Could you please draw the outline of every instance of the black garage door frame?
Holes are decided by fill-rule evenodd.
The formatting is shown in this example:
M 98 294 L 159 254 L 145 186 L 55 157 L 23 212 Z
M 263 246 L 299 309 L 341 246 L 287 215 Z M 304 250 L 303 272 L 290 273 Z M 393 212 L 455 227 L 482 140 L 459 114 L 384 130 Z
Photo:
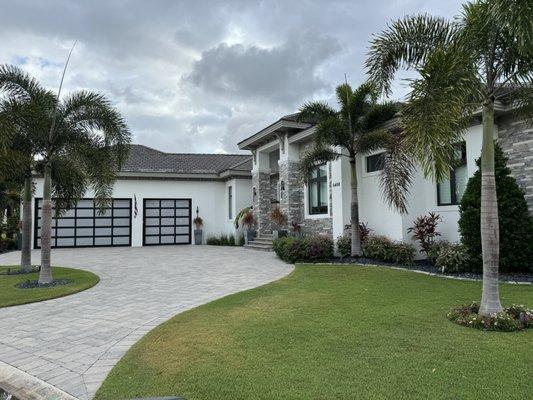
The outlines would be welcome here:
M 131 247 L 132 239 L 132 198 L 113 198 L 109 200 L 110 203 L 106 210 L 112 211 L 110 215 L 99 215 L 99 210 L 94 204 L 94 198 L 84 198 L 79 201 L 93 201 L 93 207 L 85 207 L 76 205 L 73 209 L 66 210 L 66 212 L 74 211 L 74 216 L 65 216 L 64 212 L 60 217 L 52 219 L 52 238 L 53 248 L 71 248 L 94 247 Z M 38 234 L 40 215 L 39 217 L 40 201 L 42 206 L 42 198 L 35 198 L 34 217 L 34 248 L 39 249 L 38 240 L 40 237 Z M 74 236 L 61 236 L 57 237 L 57 228 L 74 229 Z M 65 219 L 74 220 L 74 225 L 70 226 L 58 227 L 58 221 Z M 62 239 L 74 239 L 74 245 L 57 245 L 57 238 Z M 77 235 L 77 228 L 92 229 L 92 235 Z M 110 229 L 110 235 L 96 235 L 95 228 Z M 100 225 L 96 226 L 95 221 L 98 219 L 111 219 L 111 225 Z M 78 210 L 93 210 L 93 216 L 78 216 Z M 115 228 L 128 228 L 129 235 L 118 234 L 114 234 Z M 97 238 L 111 238 L 111 244 L 96 244 Z M 128 237 L 128 243 L 114 244 L 114 238 Z M 85 226 L 78 226 L 78 220 L 92 220 L 94 224 Z M 92 244 L 76 244 L 78 238 L 82 239 L 92 239 Z M 115 210 L 129 210 L 128 215 L 115 216 Z M 119 219 L 123 220 L 128 219 L 128 225 L 115 225 L 115 220 Z M 127 201 L 128 206 L 115 206 L 113 201 Z
M 192 242 L 192 199 L 188 198 L 143 198 L 143 246 L 160 245 L 190 245 Z M 155 209 L 163 210 L 161 209 L 174 210 L 173 216 L 162 216 L 160 211 L 158 216 L 147 216 L 147 210 L 157 210 Z M 161 227 L 166 228 L 174 227 L 174 232 L 171 234 L 161 234 Z M 188 216 L 182 216 L 176 215 L 176 210 L 181 209 L 188 209 Z M 146 218 L 159 219 L 159 223 L 156 225 L 147 225 Z M 167 224 L 163 225 L 161 222 L 162 218 L 174 218 L 174 224 Z M 159 234 L 147 234 L 147 228 L 155 228 L 159 226 Z M 146 243 L 146 236 L 159 238 L 158 243 Z M 174 236 L 173 242 L 165 243 L 161 243 L 161 237 L 166 237 Z M 176 236 L 188 236 L 188 242 L 176 242 Z M 179 227 L 188 227 L 188 233 L 177 233 L 175 229 Z M 187 224 L 176 224 L 175 219 L 178 218 L 184 218 L 187 217 Z M 174 206 L 164 206 L 160 205 L 164 202 L 174 201 Z M 176 206 L 176 202 L 182 202 L 186 201 L 188 205 L 186 207 Z M 159 206 L 147 206 L 147 202 L 159 202 Z

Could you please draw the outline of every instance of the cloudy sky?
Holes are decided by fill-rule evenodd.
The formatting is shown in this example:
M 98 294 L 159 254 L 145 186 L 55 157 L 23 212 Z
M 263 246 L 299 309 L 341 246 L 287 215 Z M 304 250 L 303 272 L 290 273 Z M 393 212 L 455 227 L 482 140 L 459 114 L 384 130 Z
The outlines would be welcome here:
M 345 72 L 351 84 L 356 85 L 365 81 L 363 65 L 371 35 L 382 30 L 391 19 L 424 12 L 451 17 L 459 11 L 462 0 L 332 0 L 328 1 L 296 0 L 267 1 L 239 0 L 93 0 L 89 1 L 45 0 L 1 0 L 0 23 L 0 63 L 16 64 L 37 77 L 45 85 L 56 89 L 64 62 L 73 41 L 78 41 L 72 57 L 65 83 L 66 91 L 84 88 L 104 92 L 126 116 L 136 142 L 171 152 L 237 152 L 236 143 L 286 114 L 294 112 L 306 100 L 321 99 L 334 103 L 332 93 L 335 85 L 343 81 Z M 406 93 L 405 83 L 397 81 L 394 97 L 399 98 Z

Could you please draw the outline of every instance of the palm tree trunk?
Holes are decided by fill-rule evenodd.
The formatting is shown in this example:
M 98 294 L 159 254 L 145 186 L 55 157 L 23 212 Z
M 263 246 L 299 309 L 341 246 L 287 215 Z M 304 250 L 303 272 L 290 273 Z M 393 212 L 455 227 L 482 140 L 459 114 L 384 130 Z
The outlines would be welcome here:
M 351 256 L 358 257 L 362 255 L 361 242 L 360 238 L 359 225 L 358 195 L 357 175 L 356 162 L 355 157 L 350 159 L 351 175 Z
M 53 282 L 53 279 L 51 269 L 51 226 L 52 218 L 51 195 L 51 167 L 49 163 L 45 166 L 44 175 L 43 200 L 42 208 L 41 231 L 41 266 L 39 278 L 39 282 L 40 284 Z
M 481 190 L 481 236 L 483 267 L 483 286 L 482 297 L 479 314 L 485 316 L 494 313 L 502 311 L 499 295 L 498 279 L 499 259 L 499 232 L 498 209 L 495 176 L 494 157 L 494 103 L 492 99 L 486 99 L 483 105 L 483 139 L 481 161 L 481 171 L 482 175 Z
M 31 270 L 31 239 L 32 217 L 32 180 L 31 175 L 25 178 L 23 205 L 22 228 L 22 236 L 21 259 L 21 267 L 22 271 L 27 271 Z

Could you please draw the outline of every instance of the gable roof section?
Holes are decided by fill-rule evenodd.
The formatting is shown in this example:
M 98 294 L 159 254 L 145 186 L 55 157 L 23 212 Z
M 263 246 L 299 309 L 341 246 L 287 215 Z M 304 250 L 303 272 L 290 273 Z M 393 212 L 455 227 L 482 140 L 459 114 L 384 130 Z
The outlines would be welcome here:
M 251 156 L 238 154 L 203 154 L 181 153 L 167 153 L 143 145 L 131 144 L 130 155 L 120 171 L 129 175 L 134 174 L 178 174 L 218 175 L 226 171 L 250 172 L 252 167 Z

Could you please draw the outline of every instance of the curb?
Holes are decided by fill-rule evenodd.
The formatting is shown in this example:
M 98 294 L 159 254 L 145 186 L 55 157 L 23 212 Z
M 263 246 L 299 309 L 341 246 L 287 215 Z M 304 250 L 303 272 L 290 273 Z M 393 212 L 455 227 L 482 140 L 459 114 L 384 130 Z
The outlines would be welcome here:
M 74 397 L 42 380 L 35 377 L 10 365 L 0 361 L 0 387 L 8 392 L 20 400 L 80 400 Z
M 415 269 L 411 269 L 394 266 L 390 265 L 370 264 L 345 263 L 323 262 L 318 262 L 316 263 L 295 263 L 300 265 L 304 264 L 317 265 L 325 265 L 348 266 L 360 266 L 364 267 L 368 266 L 392 269 L 400 271 L 414 272 L 415 273 L 442 278 L 458 280 L 465 281 L 482 282 L 482 278 L 472 278 L 455 276 L 431 272 Z M 533 285 L 533 282 L 525 281 L 512 281 L 500 280 L 499 284 L 528 285 Z

